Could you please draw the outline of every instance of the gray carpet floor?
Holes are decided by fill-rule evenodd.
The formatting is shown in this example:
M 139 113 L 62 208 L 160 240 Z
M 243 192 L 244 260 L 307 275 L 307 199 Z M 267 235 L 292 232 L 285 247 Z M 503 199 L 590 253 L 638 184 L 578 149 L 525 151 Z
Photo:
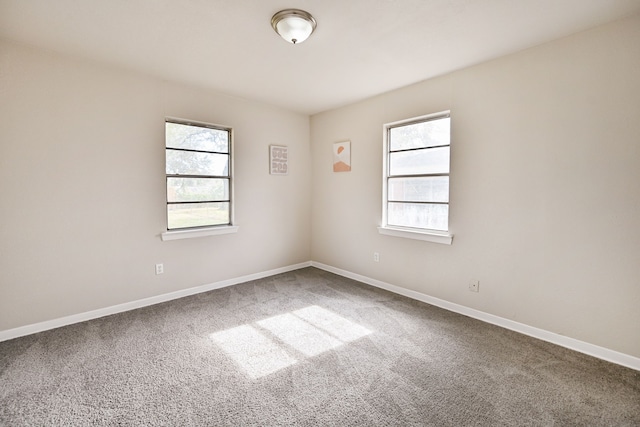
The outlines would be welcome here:
M 640 372 L 628 369 L 313 268 L 307 268 L 136 310 L 81 323 L 0 343 L 0 426 L 164 425 L 169 426 L 267 426 L 288 425 L 311 426 L 516 426 L 640 426 Z

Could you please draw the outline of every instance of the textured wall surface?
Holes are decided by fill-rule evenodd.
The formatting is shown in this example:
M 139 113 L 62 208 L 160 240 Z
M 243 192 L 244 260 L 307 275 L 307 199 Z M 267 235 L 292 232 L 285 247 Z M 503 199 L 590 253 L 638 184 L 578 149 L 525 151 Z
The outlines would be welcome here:
M 640 15 L 627 19 L 328 112 L 309 117 L 251 101 L 209 92 L 4 41 L 0 41 L 0 331 L 6 330 L 312 260 L 481 311 L 640 358 L 638 333 L 640 294 L 640 139 Z M 451 109 L 452 125 L 451 202 L 450 226 L 455 238 L 451 246 L 380 235 L 383 123 Z M 159 236 L 165 229 L 164 118 L 168 116 L 232 126 L 235 136 L 236 234 L 162 242 Z M 268 175 L 268 145 L 289 146 L 289 176 Z M 351 172 L 332 173 L 332 145 L 351 140 Z M 467 291 L 471 279 L 480 280 L 480 293 Z M 164 263 L 165 274 L 154 275 L 155 263 Z M 380 262 L 373 262 L 373 252 L 380 253 Z
M 312 117 L 313 201 L 312 260 L 529 325 L 640 358 L 640 341 L 637 326 L 640 322 L 640 184 L 640 16 L 628 19 L 382 95 L 366 101 Z M 451 109 L 452 137 L 450 227 L 455 237 L 451 246 L 380 235 L 376 228 L 381 223 L 383 124 Z M 336 174 L 331 171 L 331 144 L 351 139 L 352 172 Z M 468 282 L 473 279 L 480 280 L 480 293 L 468 292 Z M 380 253 L 380 262 L 373 262 L 373 252 Z
M 309 118 L 265 105 L 157 80 L 148 77 L 5 42 L 0 45 L 0 197 L 0 330 L 4 330 L 302 262 L 310 260 L 310 223 Z M 161 242 L 160 233 L 166 230 L 164 120 L 168 116 L 231 126 L 235 136 L 235 219 L 240 231 L 234 234 Z M 291 169 L 288 176 L 269 176 L 269 144 L 288 145 Z M 164 262 L 165 274 L 156 277 L 153 265 Z

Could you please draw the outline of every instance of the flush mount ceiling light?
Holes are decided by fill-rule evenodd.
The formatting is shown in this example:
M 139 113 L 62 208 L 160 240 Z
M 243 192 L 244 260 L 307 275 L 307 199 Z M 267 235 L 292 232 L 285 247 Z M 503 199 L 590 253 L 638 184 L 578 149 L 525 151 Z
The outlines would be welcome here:
M 271 18 L 271 24 L 275 31 L 285 40 L 290 43 L 296 44 L 305 41 L 315 29 L 317 24 L 312 15 L 305 11 L 297 9 L 286 9 L 278 12 Z

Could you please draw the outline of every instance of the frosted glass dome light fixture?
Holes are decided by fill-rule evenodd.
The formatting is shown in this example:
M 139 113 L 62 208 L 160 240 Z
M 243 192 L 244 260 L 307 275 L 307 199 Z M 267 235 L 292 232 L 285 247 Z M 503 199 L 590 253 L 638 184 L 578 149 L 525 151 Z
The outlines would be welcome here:
M 271 24 L 274 30 L 285 40 L 290 43 L 295 44 L 301 43 L 309 37 L 315 29 L 317 24 L 312 15 L 305 11 L 297 9 L 285 9 L 274 14 L 271 20 Z

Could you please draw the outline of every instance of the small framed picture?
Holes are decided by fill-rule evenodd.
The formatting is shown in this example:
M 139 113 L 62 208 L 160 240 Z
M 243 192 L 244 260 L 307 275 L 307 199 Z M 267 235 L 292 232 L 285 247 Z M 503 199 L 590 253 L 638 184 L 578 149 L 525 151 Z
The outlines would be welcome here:
M 288 147 L 284 146 L 270 145 L 270 174 L 275 175 L 288 175 Z
M 333 143 L 333 172 L 347 172 L 351 171 L 351 162 L 350 145 L 350 141 L 345 141 L 341 142 Z

